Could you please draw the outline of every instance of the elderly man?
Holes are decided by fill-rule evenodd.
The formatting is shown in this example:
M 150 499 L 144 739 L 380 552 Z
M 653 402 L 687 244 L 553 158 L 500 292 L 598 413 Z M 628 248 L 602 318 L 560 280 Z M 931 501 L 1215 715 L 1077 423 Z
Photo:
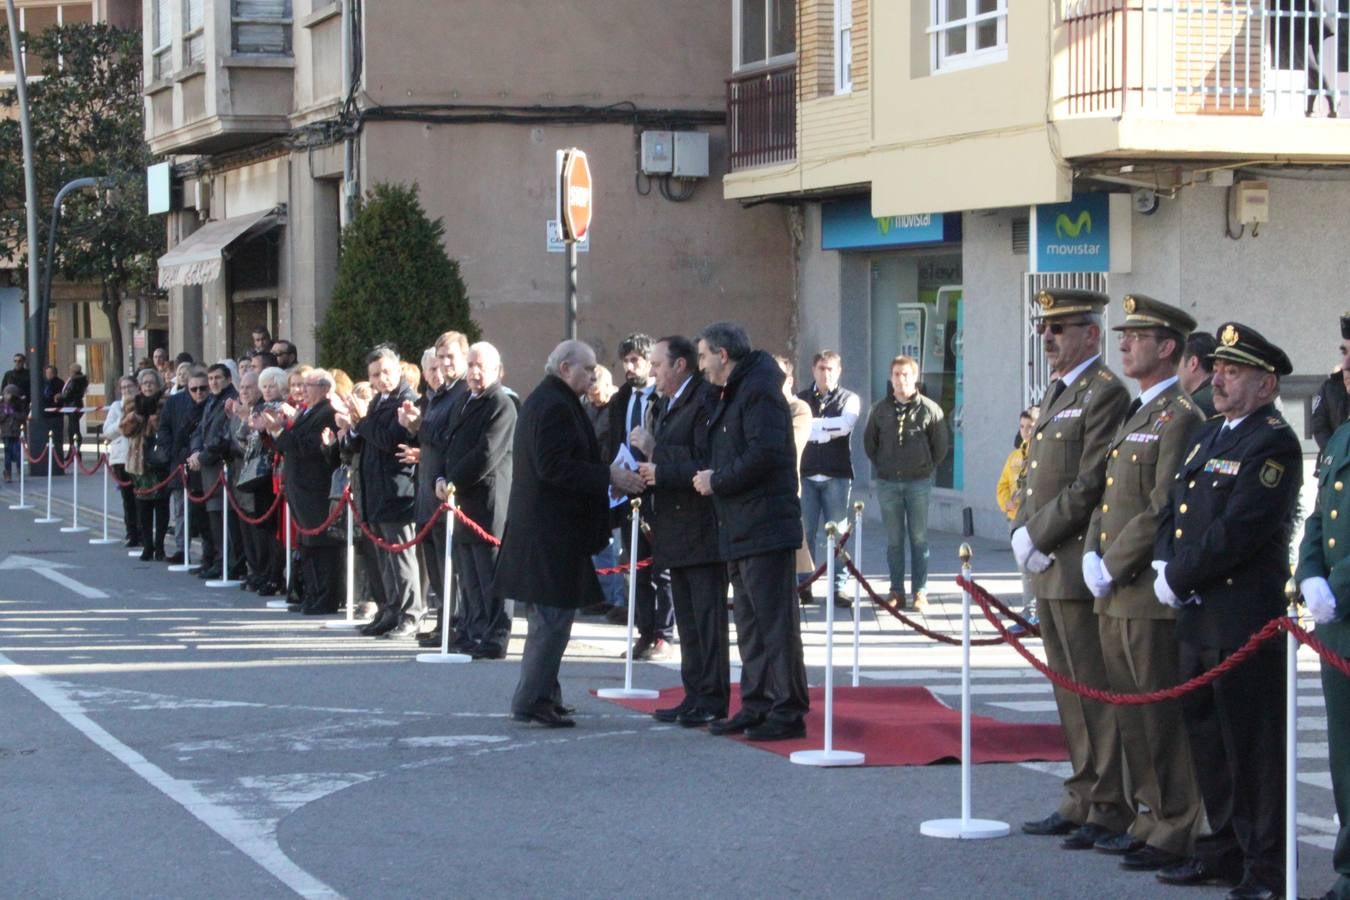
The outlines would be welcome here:
M 1231 321 L 1220 327 L 1214 353 L 1213 398 L 1219 416 L 1202 426 L 1176 475 L 1160 521 L 1154 553 L 1154 591 L 1158 601 L 1177 610 L 1179 680 L 1186 681 L 1219 665 L 1271 620 L 1284 615 L 1292 533 L 1302 479 L 1301 443 L 1275 407 L 1281 378 L 1293 370 L 1286 354 L 1250 327 Z M 1209 685 L 1182 696 L 1183 715 L 1211 833 L 1197 838 L 1193 858 L 1156 873 L 1165 884 L 1195 884 L 1218 880 L 1236 883 L 1231 900 L 1280 896 L 1284 888 L 1285 641 L 1266 641 L 1242 664 Z
M 528 603 L 528 633 L 522 658 L 520 678 L 511 704 L 514 719 L 554 728 L 574 726 L 570 708 L 563 705 L 558 675 L 577 609 L 599 601 L 602 592 L 590 558 L 608 541 L 607 490 L 638 494 L 645 488 L 638 473 L 606 464 L 580 401 L 592 384 L 597 359 L 590 345 L 570 339 L 557 345 L 548 357 L 545 377 L 522 406 L 513 442 L 512 483 L 502 545 L 492 591 L 494 597 Z
M 229 456 L 231 445 L 227 404 L 238 397 L 229 368 L 221 362 L 208 367 L 207 377 L 210 394 L 204 406 L 201 418 L 191 437 L 190 454 L 185 462 L 190 472 L 199 473 L 202 492 L 210 492 L 221 474 Z M 216 489 L 203 505 L 208 527 L 203 536 L 205 546 L 202 562 L 196 573 L 202 579 L 234 578 L 241 567 L 242 548 L 236 540 L 230 548 L 232 559 L 223 561 L 219 556 L 224 537 L 222 515 L 225 491 Z
M 155 445 L 165 456 L 170 473 L 179 466 L 185 466 L 191 451 L 191 439 L 201 419 L 209 393 L 208 376 L 205 368 L 184 364 L 178 368 L 183 372 L 183 389 L 165 399 L 159 421 Z M 184 553 L 195 529 L 199 535 L 206 533 L 200 515 L 181 502 L 182 493 L 174 484 L 169 493 L 173 514 L 174 532 L 178 547 L 176 552 L 165 560 L 172 564 L 184 563 Z
M 752 349 L 743 326 L 721 321 L 705 328 L 698 341 L 699 366 L 708 381 L 722 390 L 707 424 L 711 435 L 707 466 L 697 472 L 691 482 L 697 493 L 712 498 L 717 515 L 720 557 L 728 564 L 728 575 L 734 590 L 734 616 L 742 665 L 740 713 L 729 719 L 720 719 L 709 725 L 710 734 L 744 734 L 752 741 L 770 741 L 804 737 L 809 700 L 795 593 L 795 555 L 803 540 L 796 463 L 796 451 L 789 409 L 782 389 L 784 375 L 771 355 Z
M 457 504 L 464 515 L 496 537 L 503 532 L 512 483 L 512 449 L 518 409 L 500 385 L 501 362 L 497 349 L 489 343 L 479 342 L 469 347 L 465 379 L 467 396 L 459 401 L 445 433 L 446 446 L 441 473 L 435 481 L 435 495 L 442 500 L 447 496 L 447 485 L 455 485 Z M 452 553 L 463 600 L 457 647 L 475 659 L 504 659 L 511 632 L 511 618 L 503 600 L 492 592 L 498 548 L 457 519 L 453 527 Z

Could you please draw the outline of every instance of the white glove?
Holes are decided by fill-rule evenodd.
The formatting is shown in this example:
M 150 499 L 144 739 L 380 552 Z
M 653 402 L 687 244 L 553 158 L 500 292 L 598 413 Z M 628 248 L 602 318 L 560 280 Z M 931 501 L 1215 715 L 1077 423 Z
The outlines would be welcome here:
M 1165 578 L 1165 571 L 1167 563 L 1155 560 L 1152 564 L 1152 568 L 1157 572 L 1153 586 L 1154 593 L 1160 603 L 1174 609 L 1180 609 L 1182 604 L 1170 587 Z
M 1299 584 L 1299 588 L 1309 612 L 1317 624 L 1325 624 L 1334 620 L 1336 615 L 1336 598 L 1327 580 L 1322 577 L 1310 577 L 1302 580 Z
M 1027 528 L 1023 526 L 1015 530 L 1011 537 L 1011 545 L 1019 569 L 1026 570 L 1029 557 L 1036 549 Z
M 1102 599 L 1109 595 L 1113 580 L 1105 568 L 1101 556 L 1094 551 L 1084 553 L 1082 560 L 1082 571 L 1085 583 L 1089 590 L 1095 598 Z
M 1026 563 L 1026 570 L 1031 573 L 1038 574 L 1044 572 L 1053 564 L 1054 560 L 1053 555 L 1047 555 L 1033 549 Z

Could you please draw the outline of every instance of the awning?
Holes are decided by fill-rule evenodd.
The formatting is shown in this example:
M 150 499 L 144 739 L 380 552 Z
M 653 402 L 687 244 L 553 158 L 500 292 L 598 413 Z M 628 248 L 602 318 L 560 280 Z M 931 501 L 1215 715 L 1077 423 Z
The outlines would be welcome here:
M 281 209 L 276 208 L 242 216 L 209 222 L 158 259 L 159 276 L 158 281 L 160 289 L 207 283 L 220 277 L 225 252 L 230 245 L 245 236 L 256 236 L 281 223 Z

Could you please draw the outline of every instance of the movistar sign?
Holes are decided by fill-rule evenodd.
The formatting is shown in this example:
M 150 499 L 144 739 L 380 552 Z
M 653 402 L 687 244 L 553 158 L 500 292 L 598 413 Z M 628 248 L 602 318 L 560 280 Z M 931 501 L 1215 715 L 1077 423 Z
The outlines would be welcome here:
M 860 197 L 822 203 L 822 250 L 849 250 L 929 245 L 960 240 L 960 215 L 946 215 L 939 213 L 928 213 L 873 217 L 870 198 Z
M 1112 228 L 1110 194 L 1090 193 L 1075 196 L 1070 203 L 1035 206 L 1031 219 L 1031 270 L 1035 272 L 1112 272 Z M 1123 223 L 1128 228 L 1128 216 Z

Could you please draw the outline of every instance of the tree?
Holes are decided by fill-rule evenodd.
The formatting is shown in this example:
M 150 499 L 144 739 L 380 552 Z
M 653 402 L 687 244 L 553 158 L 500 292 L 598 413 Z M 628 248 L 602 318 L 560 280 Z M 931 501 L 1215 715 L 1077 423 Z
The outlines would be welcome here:
M 121 374 L 124 355 L 120 318 L 121 303 L 128 294 L 153 289 L 157 257 L 163 253 L 165 234 L 163 224 L 146 213 L 145 171 L 152 158 L 144 139 L 141 31 L 115 28 L 106 24 L 78 24 L 26 35 L 27 58 L 32 67 L 40 60 L 41 79 L 29 71 L 28 93 L 33 134 L 41 229 L 39 253 L 45 253 L 48 218 L 55 195 L 69 180 L 90 176 L 113 176 L 119 187 L 114 193 L 71 193 L 64 202 L 53 267 L 66 281 L 99 283 L 100 308 L 107 318 L 113 345 L 107 375 L 109 392 Z M 18 118 L 0 117 L 0 258 L 10 258 L 26 267 L 22 146 Z M 15 90 L 0 91 L 0 103 L 12 108 L 17 102 Z M 2 26 L 0 40 L 7 51 L 10 39 Z
M 449 258 L 443 246 L 444 225 L 441 219 L 430 220 L 419 203 L 417 186 L 378 184 L 364 197 L 342 235 L 336 283 L 331 304 L 317 332 L 320 360 L 325 366 L 342 368 L 359 380 L 366 372 L 364 357 L 376 344 L 389 342 L 414 363 L 444 330 L 458 330 L 476 342 L 481 329 L 471 318 L 466 290 L 457 262 Z

